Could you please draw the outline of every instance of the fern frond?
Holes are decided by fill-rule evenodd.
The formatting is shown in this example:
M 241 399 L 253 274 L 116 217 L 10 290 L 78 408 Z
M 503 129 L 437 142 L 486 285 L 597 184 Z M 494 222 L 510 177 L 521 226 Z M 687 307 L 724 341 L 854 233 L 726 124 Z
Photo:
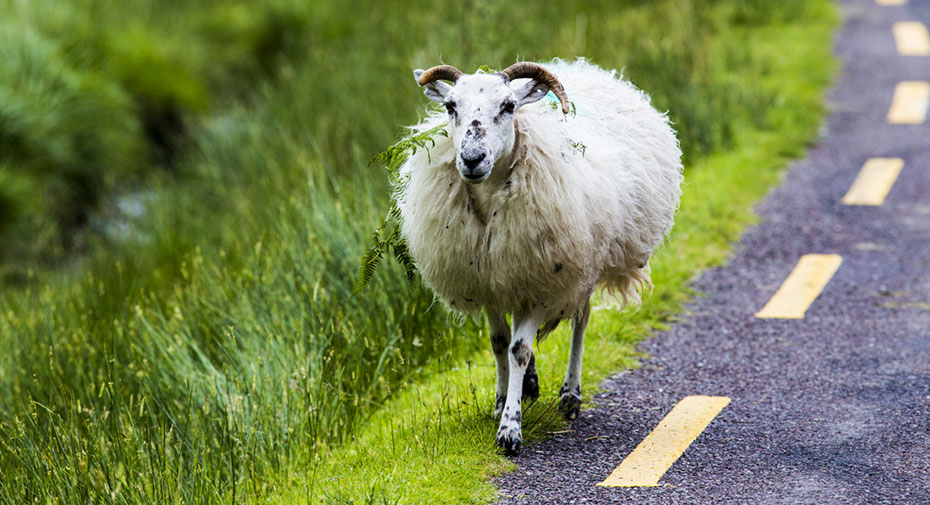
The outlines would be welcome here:
M 392 202 L 392 205 L 387 214 L 386 221 L 391 222 L 399 223 L 401 218 L 400 209 L 396 202 Z
M 403 241 L 398 241 L 393 244 L 392 249 L 395 258 L 404 269 L 406 280 L 407 278 L 408 283 L 413 283 L 416 275 L 416 269 L 412 257 L 410 256 L 407 244 Z
M 353 294 L 358 292 L 369 284 L 374 275 L 377 266 L 383 257 L 384 249 L 387 244 L 380 238 L 383 226 L 372 234 L 371 246 L 369 248 L 360 259 L 359 269 L 356 282 L 353 290 Z
M 397 192 L 393 191 L 391 197 L 391 207 L 385 215 L 379 228 L 373 233 L 369 248 L 360 259 L 357 281 L 352 294 L 359 292 L 369 284 L 386 251 L 390 250 L 398 263 L 403 267 L 407 281 L 412 283 L 416 277 L 416 267 L 407 245 L 400 232 L 401 213 L 396 200 Z M 429 148 L 435 146 L 436 135 L 449 136 L 444 124 L 402 139 L 382 152 L 375 155 L 369 162 L 369 166 L 375 163 L 383 165 L 387 170 L 392 187 L 396 190 L 400 183 L 400 168 L 406 160 L 420 149 L 426 149 L 429 157 Z
M 431 147 L 435 146 L 435 137 L 439 135 L 447 137 L 446 125 L 442 124 L 430 129 L 404 138 L 388 148 L 384 151 L 374 155 L 369 162 L 369 166 L 375 163 L 383 165 L 388 170 L 393 182 L 399 175 L 399 169 L 409 156 L 415 154 L 419 148 L 427 148 L 427 143 Z

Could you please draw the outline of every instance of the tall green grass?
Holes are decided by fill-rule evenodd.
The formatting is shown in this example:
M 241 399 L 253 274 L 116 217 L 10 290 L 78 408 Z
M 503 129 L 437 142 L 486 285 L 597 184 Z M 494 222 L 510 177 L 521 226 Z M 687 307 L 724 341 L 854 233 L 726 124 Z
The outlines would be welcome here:
M 499 68 L 519 59 L 586 56 L 605 67 L 617 68 L 671 112 L 690 166 L 738 144 L 744 129 L 774 130 L 781 126 L 772 106 L 790 99 L 794 89 L 766 76 L 771 54 L 744 39 L 756 28 L 800 27 L 829 15 L 822 1 L 745 2 L 700 0 L 555 2 L 533 7 L 483 1 L 422 3 L 415 8 L 398 0 L 360 3 L 348 17 L 343 2 L 319 1 L 309 7 L 281 0 L 262 3 L 259 17 L 247 3 L 206 2 L 196 9 L 183 2 L 134 1 L 110 12 L 91 0 L 74 0 L 71 9 L 100 16 L 160 52 L 152 59 L 203 76 L 203 94 L 172 91 L 193 107 L 202 99 L 223 98 L 200 113 L 202 126 L 170 173 L 145 178 L 146 187 L 131 194 L 141 211 L 106 224 L 121 227 L 117 239 L 92 239 L 81 268 L 28 273 L 26 285 L 0 293 L 0 503 L 250 503 L 271 495 L 289 472 L 305 468 L 358 433 L 379 405 L 443 363 L 457 363 L 486 345 L 476 325 L 444 313 L 421 286 L 407 287 L 402 270 L 392 266 L 378 272 L 368 290 L 352 297 L 358 258 L 388 201 L 384 173 L 366 167 L 370 156 L 395 140 L 402 124 L 413 124 L 425 103 L 410 70 L 444 61 L 469 71 L 481 64 Z M 101 69 L 131 97 L 156 96 L 130 56 L 123 61 L 108 52 Z M 275 29 L 235 29 L 239 43 L 260 55 L 279 55 L 237 59 L 238 46 L 192 38 L 191 33 L 218 34 L 253 23 L 256 16 Z M 42 33 L 59 45 L 95 54 L 98 38 L 47 28 Z M 274 77 L 254 78 L 256 65 L 274 65 Z M 674 306 L 674 296 L 652 308 L 661 316 Z M 790 136 L 785 145 L 797 151 L 804 139 Z M 225 79 L 241 79 L 251 85 L 224 84 Z M 799 84 L 819 90 L 820 79 Z M 709 215 L 709 226 L 729 218 Z M 67 27 L 71 12 L 58 16 Z

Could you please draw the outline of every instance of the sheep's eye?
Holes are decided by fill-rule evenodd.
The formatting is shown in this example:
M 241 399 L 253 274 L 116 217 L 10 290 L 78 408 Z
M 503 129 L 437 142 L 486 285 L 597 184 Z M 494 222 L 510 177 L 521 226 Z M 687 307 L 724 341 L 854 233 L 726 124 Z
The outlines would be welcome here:
M 515 103 L 513 102 L 506 102 L 502 104 L 500 114 L 509 114 L 514 112 L 515 107 Z
M 455 114 L 455 102 L 445 102 L 444 105 L 447 110 L 449 114 Z

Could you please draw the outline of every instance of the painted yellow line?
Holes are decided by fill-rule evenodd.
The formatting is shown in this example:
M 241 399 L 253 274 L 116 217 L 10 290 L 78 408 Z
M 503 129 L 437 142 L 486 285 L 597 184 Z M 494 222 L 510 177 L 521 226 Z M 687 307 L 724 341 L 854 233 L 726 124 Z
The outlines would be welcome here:
M 612 487 L 626 487 L 657 486 L 660 479 L 672 465 L 726 405 L 730 404 L 730 397 L 690 396 L 681 400 L 665 417 L 659 424 L 621 463 L 599 486 Z
M 926 27 L 922 22 L 912 21 L 905 22 L 896 22 L 892 29 L 897 48 L 899 54 L 905 56 L 925 56 L 930 55 L 930 36 Z
M 928 103 L 930 103 L 930 83 L 923 81 L 902 81 L 896 85 L 892 102 L 887 118 L 888 122 L 894 124 L 922 124 L 926 118 Z
M 907 0 L 875 0 L 877 4 L 884 6 L 903 5 L 907 3 Z
M 904 164 L 903 160 L 899 158 L 871 158 L 865 162 L 859 173 L 841 202 L 846 205 L 869 206 L 877 206 L 882 205 L 888 193 L 895 182 Z
M 835 254 L 809 254 L 801 257 L 797 265 L 778 290 L 761 310 L 754 315 L 758 318 L 769 318 L 798 319 L 803 318 L 806 311 L 830 280 L 842 262 L 842 258 Z

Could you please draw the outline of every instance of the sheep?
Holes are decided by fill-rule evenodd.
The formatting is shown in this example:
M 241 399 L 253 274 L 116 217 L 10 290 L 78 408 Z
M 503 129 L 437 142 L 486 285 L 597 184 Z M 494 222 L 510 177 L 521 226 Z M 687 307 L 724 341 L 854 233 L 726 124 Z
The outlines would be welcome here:
M 506 454 L 517 454 L 522 443 L 521 400 L 539 397 L 532 337 L 542 338 L 563 320 L 572 319 L 572 336 L 568 368 L 559 393 L 559 410 L 570 421 L 578 416 L 581 403 L 581 366 L 584 334 L 591 310 L 590 296 L 598 288 L 619 306 L 640 301 L 640 292 L 651 287 L 648 260 L 670 230 L 678 207 L 682 177 L 681 149 L 667 116 L 654 110 L 647 95 L 619 76 L 580 59 L 572 62 L 517 63 L 498 73 L 465 74 L 448 64 L 413 72 L 428 98 L 443 105 L 446 111 L 434 110 L 412 130 L 422 132 L 447 123 L 448 138 L 437 137 L 435 147 L 413 154 L 401 168 L 401 182 L 395 195 L 400 211 L 401 231 L 425 284 L 454 311 L 471 315 L 486 311 L 497 372 L 494 415 L 501 417 L 496 441 Z M 507 314 L 512 314 L 512 330 L 508 327 Z

